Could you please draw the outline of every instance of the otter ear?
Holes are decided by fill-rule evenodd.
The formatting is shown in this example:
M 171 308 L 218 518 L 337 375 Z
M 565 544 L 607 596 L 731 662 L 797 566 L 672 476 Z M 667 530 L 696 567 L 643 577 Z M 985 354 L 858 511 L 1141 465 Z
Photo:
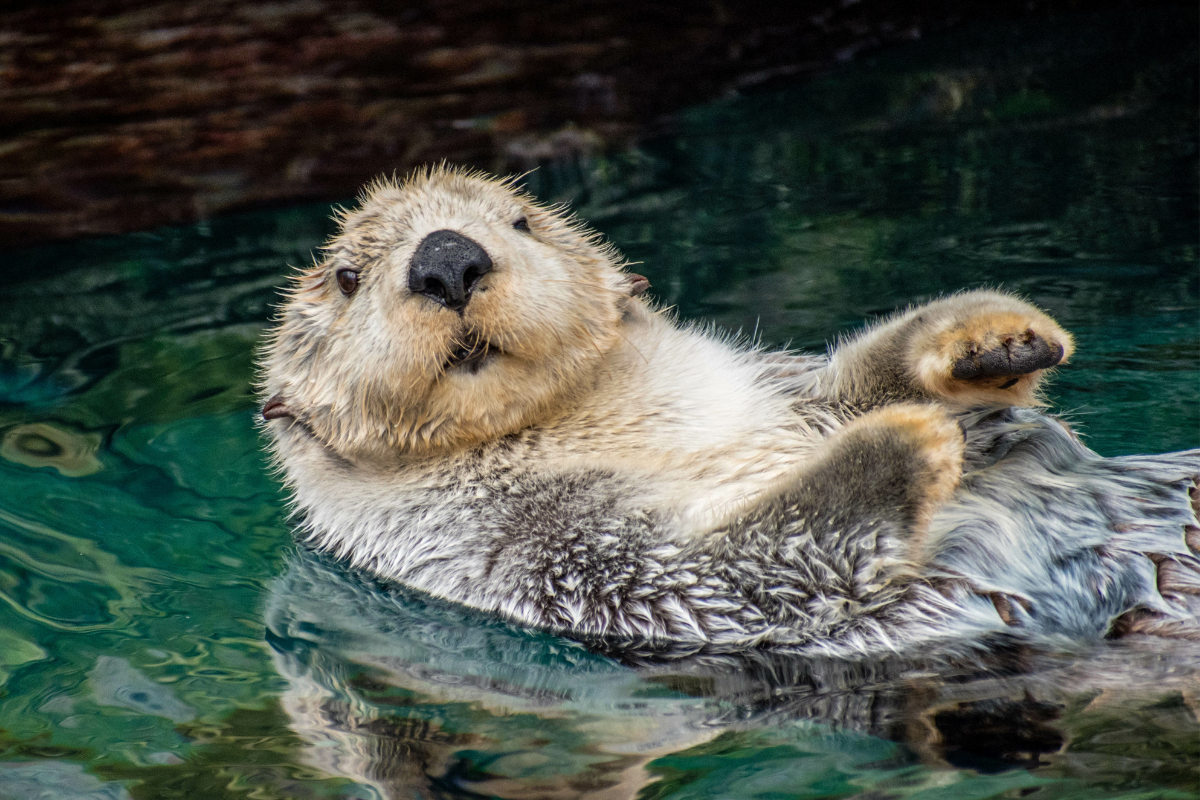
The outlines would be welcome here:
M 294 414 L 288 407 L 282 394 L 275 394 L 263 406 L 261 413 L 264 420 L 268 421 L 279 418 L 295 418 Z
M 626 276 L 626 286 L 629 297 L 638 297 L 645 293 L 650 287 L 650 282 L 645 276 L 629 273 Z

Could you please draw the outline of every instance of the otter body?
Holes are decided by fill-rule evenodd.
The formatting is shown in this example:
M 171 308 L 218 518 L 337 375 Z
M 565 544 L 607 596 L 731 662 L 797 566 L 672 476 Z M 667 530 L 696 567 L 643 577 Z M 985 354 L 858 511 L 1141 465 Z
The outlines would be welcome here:
M 676 321 L 641 299 L 646 280 L 624 271 L 616 253 L 557 211 L 543 208 L 503 181 L 437 168 L 398 184 L 377 183 L 331 241 L 324 261 L 297 276 L 263 357 L 266 429 L 312 545 L 389 580 L 530 625 L 588 638 L 716 651 L 768 646 L 841 655 L 894 650 L 932 641 L 978 641 L 989 634 L 1099 636 L 1117 629 L 1189 635 L 1196 629 L 1200 539 L 1188 494 L 1200 472 L 1200 451 L 1141 459 L 1101 459 L 1078 443 L 1064 425 L 1034 410 L 1041 377 L 1073 351 L 1070 335 L 1028 303 L 998 292 L 967 292 L 898 314 L 820 357 L 767 352 Z

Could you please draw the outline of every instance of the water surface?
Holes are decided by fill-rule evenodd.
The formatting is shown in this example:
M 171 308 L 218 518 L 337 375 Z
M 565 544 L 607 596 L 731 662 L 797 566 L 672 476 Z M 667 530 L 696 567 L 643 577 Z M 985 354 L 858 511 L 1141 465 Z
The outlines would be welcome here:
M 326 205 L 217 218 L 196 226 L 27 249 L 4 258 L 0 318 L 0 798 L 611 797 L 1167 798 L 1199 796 L 1200 654 L 1185 648 L 1115 645 L 950 681 L 887 664 L 859 666 L 766 659 L 634 669 L 566 640 L 515 628 L 419 597 L 389 592 L 293 548 L 281 489 L 268 473 L 254 426 L 253 354 L 289 265 L 305 265 L 332 227 Z M 1031 297 L 1077 335 L 1078 354 L 1054 382 L 1049 398 L 1105 456 L 1200 446 L 1200 366 L 1195 12 L 1162 10 L 1138 15 L 1085 16 L 966 32 L 893 50 L 810 82 L 689 110 L 672 132 L 606 157 L 547 164 L 527 180 L 547 201 L 567 201 L 620 247 L 682 318 L 706 320 L 774 344 L 817 349 L 867 318 L 962 288 L 999 285 Z

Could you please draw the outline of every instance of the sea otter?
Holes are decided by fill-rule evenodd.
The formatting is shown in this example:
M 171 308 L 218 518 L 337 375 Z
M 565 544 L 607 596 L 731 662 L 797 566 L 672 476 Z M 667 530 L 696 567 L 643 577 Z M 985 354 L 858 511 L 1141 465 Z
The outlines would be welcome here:
M 895 314 L 819 356 L 767 351 L 703 327 L 682 324 L 643 298 L 647 280 L 626 271 L 618 252 L 561 210 L 540 205 L 509 181 L 441 166 L 370 185 L 357 209 L 343 213 L 319 263 L 295 275 L 261 358 L 264 426 L 309 543 L 380 577 L 519 622 L 593 641 L 711 652 L 769 647 L 844 657 L 1006 636 L 1096 637 L 1132 631 L 1194 636 L 1200 631 L 1200 534 L 1193 504 L 1200 452 L 1105 460 L 1084 447 L 1063 423 L 1037 410 L 1043 376 L 1072 355 L 1073 339 L 1048 316 L 1017 297 L 996 291 L 968 291 Z

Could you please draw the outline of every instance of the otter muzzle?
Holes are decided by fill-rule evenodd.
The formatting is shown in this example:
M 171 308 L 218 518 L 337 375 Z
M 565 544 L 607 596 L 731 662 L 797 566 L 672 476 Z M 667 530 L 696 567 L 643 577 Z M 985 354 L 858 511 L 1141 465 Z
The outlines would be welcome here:
M 428 235 L 417 248 L 410 264 L 408 287 L 415 294 L 420 294 L 460 313 L 470 300 L 472 293 L 480 278 L 493 269 L 493 263 L 486 251 L 474 241 L 451 230 L 439 230 Z

